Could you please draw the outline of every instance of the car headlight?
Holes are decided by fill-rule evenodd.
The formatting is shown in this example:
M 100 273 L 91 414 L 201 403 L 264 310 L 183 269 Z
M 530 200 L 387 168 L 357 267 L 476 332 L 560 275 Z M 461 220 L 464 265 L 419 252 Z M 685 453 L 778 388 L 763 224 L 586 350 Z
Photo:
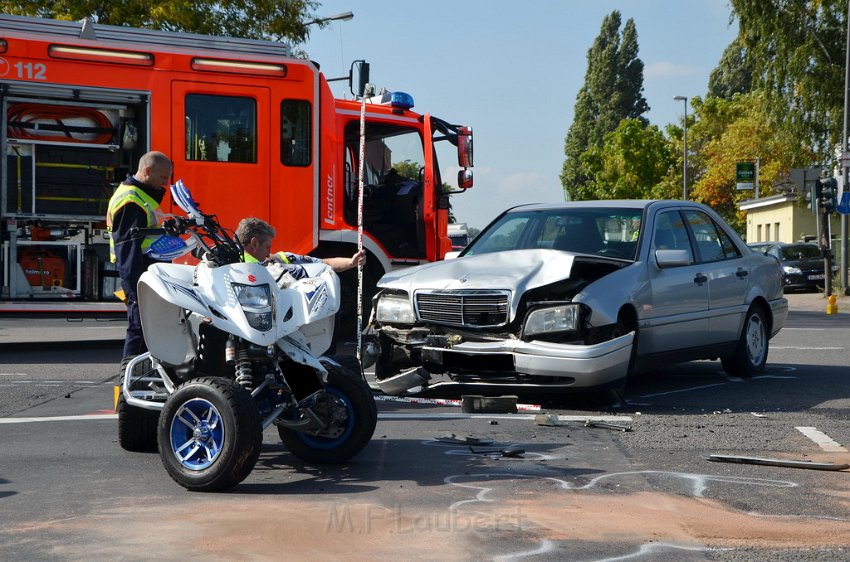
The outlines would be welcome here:
M 530 335 L 555 332 L 572 331 L 577 329 L 579 320 L 579 305 L 561 305 L 556 307 L 539 308 L 532 311 L 528 314 L 525 322 L 524 331 L 524 335 Z
M 379 322 L 412 324 L 416 321 L 414 313 L 408 297 L 399 295 L 385 295 L 378 298 L 376 309 L 376 318 Z
M 791 266 L 783 266 L 782 268 L 784 273 L 787 274 L 801 274 L 802 272 L 800 268 Z
M 249 285 L 233 283 L 232 286 L 237 297 L 237 300 L 242 308 L 249 325 L 256 330 L 265 332 L 271 329 L 273 321 L 271 290 L 269 284 L 253 285 Z

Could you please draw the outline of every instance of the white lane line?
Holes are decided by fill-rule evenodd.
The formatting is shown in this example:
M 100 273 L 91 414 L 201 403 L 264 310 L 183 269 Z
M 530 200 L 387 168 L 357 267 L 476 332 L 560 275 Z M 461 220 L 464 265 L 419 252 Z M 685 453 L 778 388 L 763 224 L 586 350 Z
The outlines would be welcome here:
M 65 416 L 41 417 L 0 418 L 0 424 L 11 424 L 24 423 L 43 422 L 66 421 L 97 420 L 106 420 L 117 419 L 117 414 L 93 414 L 91 415 Z
M 848 449 L 832 439 L 827 435 L 814 427 L 795 427 L 795 428 L 825 451 L 830 452 L 848 452 Z
M 492 419 L 517 420 L 534 420 L 536 416 L 529 414 L 495 414 L 473 413 L 407 413 L 383 412 L 378 414 L 378 418 L 382 420 L 427 419 L 473 419 L 477 418 Z M 609 422 L 629 422 L 633 419 L 629 416 L 593 416 L 559 415 L 557 421 L 570 422 L 600 421 Z
M 0 373 L 0 377 L 12 377 L 29 376 L 28 374 L 24 373 Z
M 697 390 L 725 385 L 727 383 L 716 383 L 707 385 L 682 389 L 671 391 L 652 394 L 641 395 L 640 398 L 645 398 L 661 396 Z
M 533 420 L 536 416 L 529 414 L 483 414 L 461 413 L 398 413 L 388 412 L 378 414 L 378 418 L 383 420 L 424 419 L 470 419 L 477 418 L 498 419 Z M 0 424 L 9 424 L 43 422 L 66 421 L 110 420 L 117 419 L 117 414 L 99 414 L 68 416 L 0 418 Z M 557 421 L 568 422 L 602 421 L 613 422 L 631 422 L 632 418 L 628 416 L 593 416 L 559 415 Z
M 770 348 L 772 350 L 843 350 L 843 347 L 812 347 L 790 346 L 779 346 L 771 345 Z

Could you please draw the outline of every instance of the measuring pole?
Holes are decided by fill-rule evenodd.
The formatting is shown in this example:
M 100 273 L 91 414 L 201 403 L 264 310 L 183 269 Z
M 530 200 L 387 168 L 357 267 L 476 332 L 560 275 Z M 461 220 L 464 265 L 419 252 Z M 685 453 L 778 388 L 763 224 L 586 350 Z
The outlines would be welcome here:
M 365 155 L 365 132 L 366 96 L 365 94 L 368 89 L 368 84 L 361 97 L 360 128 L 359 159 L 358 182 L 358 213 L 357 222 L 358 226 L 357 247 L 359 253 L 363 248 L 363 211 L 364 189 Z M 362 321 L 363 307 L 362 303 L 363 291 L 363 265 L 358 264 L 357 305 L 356 338 L 357 336 L 356 356 L 358 361 L 362 361 Z

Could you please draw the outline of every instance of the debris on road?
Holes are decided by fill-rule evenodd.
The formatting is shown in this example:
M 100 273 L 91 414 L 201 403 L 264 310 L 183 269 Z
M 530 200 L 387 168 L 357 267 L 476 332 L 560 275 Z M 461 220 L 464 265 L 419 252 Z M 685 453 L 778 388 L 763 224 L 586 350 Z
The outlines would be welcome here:
M 475 445 L 488 445 L 493 443 L 493 439 L 483 438 L 478 438 L 470 436 L 460 436 L 460 437 L 453 433 L 438 437 L 434 439 L 440 442 L 452 444 Z
M 706 459 L 710 461 L 722 462 L 752 464 L 793 468 L 803 468 L 807 469 L 837 471 L 844 470 L 850 468 L 850 464 L 843 464 L 825 463 L 802 460 L 793 460 L 762 458 L 757 457 L 722 455 L 711 455 Z
M 558 416 L 555 414 L 536 414 L 533 421 L 536 425 L 545 426 L 558 426 Z
M 467 413 L 517 413 L 517 406 L 518 396 L 514 395 L 506 395 L 494 397 L 490 397 L 479 395 L 461 395 L 461 403 L 462 412 Z
M 470 445 L 469 449 L 474 454 L 497 455 L 502 457 L 513 458 L 522 458 L 525 453 L 525 449 L 515 446 L 498 449 L 476 450 Z
M 632 431 L 632 427 L 629 425 L 623 425 L 610 423 L 606 422 L 598 421 L 587 420 L 584 425 L 586 427 L 592 427 L 597 428 L 608 429 L 618 431 L 627 432 Z

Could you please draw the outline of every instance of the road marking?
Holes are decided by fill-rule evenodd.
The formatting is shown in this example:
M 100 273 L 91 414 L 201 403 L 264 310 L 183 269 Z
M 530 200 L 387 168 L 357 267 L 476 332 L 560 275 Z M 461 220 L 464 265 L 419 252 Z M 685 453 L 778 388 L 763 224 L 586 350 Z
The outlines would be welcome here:
M 830 452 L 848 452 L 848 449 L 832 439 L 827 435 L 814 427 L 795 427 L 795 428 L 825 451 Z
M 661 396 L 697 390 L 725 385 L 727 383 L 718 383 L 695 387 L 688 388 L 665 392 L 652 394 L 641 395 L 640 398 L 645 398 Z
M 810 347 L 788 346 L 779 346 L 771 345 L 770 348 L 772 350 L 843 350 L 843 347 Z
M 40 417 L 3 418 L 0 418 L 0 424 L 13 424 L 22 423 L 43 422 L 66 421 L 97 420 L 117 419 L 117 414 L 92 414 L 90 415 L 66 416 Z
M 526 420 L 533 420 L 536 416 L 529 414 L 496 414 L 450 413 L 388 413 L 378 413 L 378 418 L 384 420 L 427 419 L 472 419 L 476 418 Z M 37 417 L 20 417 L 0 418 L 0 424 L 32 423 L 37 422 L 104 420 L 117 419 L 117 414 L 95 414 L 71 416 Z M 628 416 L 589 416 L 559 415 L 557 421 L 570 422 L 600 421 L 617 422 L 629 422 L 633 419 Z

